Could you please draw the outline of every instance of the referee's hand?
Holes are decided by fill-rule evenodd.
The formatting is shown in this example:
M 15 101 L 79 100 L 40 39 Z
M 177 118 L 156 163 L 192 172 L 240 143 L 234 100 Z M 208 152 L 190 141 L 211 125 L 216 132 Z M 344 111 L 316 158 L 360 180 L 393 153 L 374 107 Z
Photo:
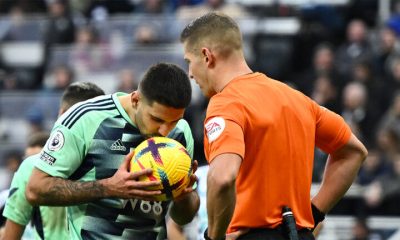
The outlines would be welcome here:
M 234 240 L 238 239 L 241 235 L 246 234 L 248 232 L 249 232 L 250 229 L 246 228 L 247 229 L 241 229 L 237 231 L 230 233 L 226 235 L 226 240 Z

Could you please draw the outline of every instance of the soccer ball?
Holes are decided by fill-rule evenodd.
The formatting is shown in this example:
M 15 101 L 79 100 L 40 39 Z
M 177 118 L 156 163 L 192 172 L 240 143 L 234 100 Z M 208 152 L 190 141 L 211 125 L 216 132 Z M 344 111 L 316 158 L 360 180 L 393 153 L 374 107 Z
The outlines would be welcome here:
M 166 201 L 178 197 L 188 185 L 190 181 L 190 177 L 192 173 L 192 160 L 185 147 L 175 140 L 165 137 L 154 137 L 146 140 L 139 144 L 135 149 L 135 153 L 130 164 L 130 171 L 133 172 L 149 168 L 154 170 L 150 176 L 143 176 L 138 179 L 141 181 L 159 181 L 162 183 L 162 187 L 150 188 L 156 190 L 161 190 L 162 194 L 156 197 L 156 200 L 161 201 Z

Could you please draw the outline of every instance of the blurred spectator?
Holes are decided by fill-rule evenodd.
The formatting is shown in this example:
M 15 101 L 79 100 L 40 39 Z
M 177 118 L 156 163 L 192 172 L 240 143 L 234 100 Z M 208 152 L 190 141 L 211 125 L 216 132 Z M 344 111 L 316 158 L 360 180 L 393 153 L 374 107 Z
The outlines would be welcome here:
M 10 173 L 14 173 L 18 168 L 20 164 L 22 161 L 23 156 L 20 151 L 11 151 L 6 157 L 6 168 Z
M 237 18 L 247 16 L 248 14 L 245 8 L 240 5 L 236 3 L 228 3 L 224 0 L 205 0 L 204 3 L 192 6 L 182 6 L 177 9 L 177 14 L 178 18 L 183 19 L 193 19 L 212 11 L 218 11 L 228 15 L 233 18 Z
M 375 53 L 376 57 L 377 73 L 385 76 L 390 75 L 390 69 L 391 63 L 396 56 L 400 55 L 400 44 L 393 29 L 389 27 L 382 27 L 379 31 L 379 37 L 376 44 L 377 48 Z
M 392 102 L 387 111 L 381 118 L 380 127 L 383 128 L 388 128 L 393 127 L 398 123 L 400 123 L 400 91 L 397 91 L 394 96 L 392 100 Z
M 340 45 L 337 51 L 336 56 L 336 63 L 337 69 L 339 73 L 344 79 L 348 79 L 351 73 L 351 69 L 356 61 L 360 59 L 366 59 L 370 60 L 372 56 L 371 47 L 367 39 L 367 28 L 363 21 L 355 19 L 351 21 L 347 26 L 346 42 Z
M 340 90 L 342 85 L 341 81 L 338 77 L 334 64 L 334 56 L 333 47 L 328 43 L 321 43 L 315 47 L 313 57 L 312 65 L 308 68 L 302 73 L 300 75 L 296 74 L 292 81 L 298 89 L 307 95 L 311 96 L 315 84 L 314 82 L 321 76 L 325 76 L 331 80 L 333 85 Z
M 167 1 L 161 0 L 142 0 L 138 5 L 136 11 L 135 9 L 135 13 L 147 14 L 156 15 L 164 14 L 170 12 L 167 5 Z
M 135 18 L 139 23 L 134 29 L 133 36 L 134 42 L 141 45 L 165 43 L 174 42 L 178 40 L 180 31 L 175 24 L 176 20 L 175 18 L 170 18 L 173 16 L 172 11 L 167 1 L 163 0 L 143 0 L 139 3 L 135 13 L 136 13 Z
M 62 91 L 66 89 L 74 80 L 74 74 L 73 70 L 66 66 L 60 66 L 56 68 L 54 73 L 55 79 L 55 84 L 54 89 L 58 91 Z
M 173 11 L 174 11 L 180 7 L 183 6 L 188 6 L 200 4 L 204 2 L 204 0 L 170 0 L 170 4 Z
M 0 90 L 16 90 L 21 87 L 19 83 L 18 84 L 18 80 L 14 73 L 7 73 L 6 71 L 2 71 L 0 74 Z
M 132 0 L 97 0 L 83 1 L 79 0 L 82 2 L 89 2 L 90 4 L 86 9 L 85 15 L 90 19 L 99 22 L 105 21 L 109 16 L 110 15 L 120 13 L 132 13 L 135 7 Z M 77 5 L 76 2 L 75 5 Z M 85 7 L 82 8 L 85 9 Z
M 77 32 L 75 42 L 78 48 L 84 48 L 89 46 L 93 44 L 97 44 L 99 43 L 99 39 L 97 33 L 97 32 L 94 28 L 89 25 L 85 26 L 83 26 L 77 30 Z
M 89 10 L 90 5 L 92 4 L 92 0 L 83 1 L 81 0 L 69 0 L 69 6 L 72 12 L 76 13 L 77 12 L 83 14 L 87 13 Z
M 112 57 L 110 52 L 107 46 L 101 43 L 98 37 L 97 31 L 92 27 L 88 26 L 84 26 L 79 29 L 77 33 L 77 37 L 71 55 L 70 63 L 73 68 L 77 74 L 86 74 L 91 72 L 100 71 L 105 71 L 112 61 Z
M 0 39 L 10 44 L 6 45 L 0 46 L 1 60 L 6 72 L 4 81 L 0 84 L 0 88 L 9 89 L 38 89 L 41 85 L 41 78 L 43 62 L 43 49 L 41 45 L 34 42 L 39 40 L 41 35 L 38 33 L 40 21 L 31 21 L 19 5 L 16 5 L 12 7 L 9 17 L 5 18 L 0 27 Z M 32 50 L 30 55 L 22 56 L 20 46 L 24 47 L 29 46 Z
M 9 13 L 12 8 L 17 7 L 21 9 L 23 11 L 27 13 L 42 13 L 46 11 L 46 0 L 0 0 L 0 13 Z
M 59 65 L 61 66 L 56 66 L 53 70 L 51 75 L 46 79 L 46 85 L 47 89 L 53 91 L 60 92 L 64 90 L 73 82 L 74 82 L 75 73 L 74 72 L 69 66 L 65 65 Z
M 123 92 L 128 93 L 133 91 L 137 89 L 138 85 L 138 80 L 136 75 L 134 71 L 130 69 L 122 69 L 118 74 L 118 78 L 119 80 L 117 88 L 115 92 Z
M 137 27 L 134 32 L 134 42 L 140 45 L 156 44 L 159 43 L 159 37 L 160 39 L 159 32 L 154 25 L 144 23 L 144 24 Z
M 69 11 L 69 7 L 66 0 L 49 0 L 48 7 L 49 20 L 45 28 L 44 37 L 44 42 L 48 48 L 54 44 L 69 44 L 73 42 L 75 33 L 75 27 L 71 16 Z
M 367 157 L 358 174 L 357 182 L 361 185 L 368 185 L 379 177 L 383 175 L 388 173 L 390 171 L 390 167 L 387 161 L 384 157 L 380 152 L 379 150 L 375 149 L 369 149 L 368 152 L 369 152 Z
M 400 146 L 399 124 L 395 123 L 388 126 L 385 126 L 378 129 L 377 134 L 377 143 L 378 147 L 388 158 L 392 158 L 394 156 L 399 152 Z
M 326 38 L 335 43 L 337 42 L 338 35 L 342 30 L 344 26 L 343 12 L 340 11 L 332 5 L 324 4 L 310 3 L 312 4 L 304 4 L 299 6 L 300 10 L 300 16 L 304 24 L 306 22 L 308 23 L 317 30 L 321 31 L 318 33 L 322 38 Z
M 6 29 L 1 31 L 3 32 L 4 30 L 4 35 L 1 39 L 5 41 L 13 41 L 18 40 L 20 39 L 20 35 L 21 35 L 25 34 L 20 30 L 24 30 L 19 26 L 23 25 L 24 21 L 26 21 L 25 16 L 26 18 L 25 14 L 22 9 L 18 6 L 13 6 L 9 13 L 9 18 L 7 19 L 7 23 L 3 27 Z
M 392 165 L 392 171 L 380 177 L 368 186 L 364 196 L 367 205 L 372 208 L 385 206 L 382 210 L 385 214 L 389 214 L 396 215 L 400 214 L 400 209 L 398 208 L 398 204 L 400 197 L 400 154 L 396 154 L 391 163 Z
M 377 3 L 381 1 L 371 0 L 352 0 L 348 2 L 347 20 L 348 19 L 359 19 L 365 22 L 370 26 L 374 26 L 376 23 L 377 18 L 377 14 L 379 7 Z
M 343 94 L 343 107 L 341 115 L 350 127 L 355 135 L 367 146 L 371 146 L 373 142 L 373 138 L 375 130 L 375 126 L 376 122 L 375 120 L 367 108 L 368 99 L 368 95 L 366 87 L 362 84 L 358 82 L 351 82 L 344 87 Z
M 315 81 L 313 90 L 310 97 L 320 105 L 325 107 L 337 113 L 339 113 L 339 106 L 337 96 L 337 89 L 330 78 L 329 77 L 325 75 L 321 75 Z
M 287 81 L 292 71 L 291 67 L 291 63 L 293 52 L 293 42 L 291 37 L 286 35 L 272 34 L 258 33 L 253 37 L 252 46 L 251 50 L 254 54 L 251 59 L 252 63 L 252 68 L 256 71 L 267 73 L 270 78 L 277 79 L 282 79 L 282 81 Z M 298 79 L 294 79 L 295 83 L 299 81 Z M 270 56 L 274 56 L 273 58 Z
M 179 22 L 174 19 L 170 17 L 164 16 L 160 16 L 154 17 L 146 15 L 140 15 L 136 16 L 136 20 L 140 23 L 133 28 L 133 40 L 134 44 L 138 45 L 142 45 L 170 43 L 176 42 L 179 38 Z
M 379 147 L 389 158 L 393 158 L 400 150 L 400 96 L 400 92 L 396 92 L 395 97 L 394 95 L 393 101 L 386 113 L 381 117 L 378 130 L 377 138 L 377 142 Z
M 371 115 L 376 119 L 384 113 L 387 109 L 390 103 L 388 99 L 384 96 L 387 94 L 385 88 L 386 86 L 383 80 L 374 73 L 374 69 L 372 65 L 368 60 L 364 60 L 360 59 L 354 63 L 353 67 L 351 71 L 351 77 L 352 81 L 358 82 L 362 84 L 366 87 L 368 95 L 369 100 L 367 104 L 368 106 L 367 108 Z
M 390 74 L 386 80 L 385 78 L 385 97 L 388 99 L 385 101 L 391 102 L 395 96 L 399 88 L 400 90 L 400 55 L 397 55 L 391 60 L 390 65 Z
M 299 33 L 294 36 L 294 43 L 293 54 L 294 58 L 292 63 L 295 72 L 302 72 L 306 69 L 309 68 L 312 63 L 312 57 L 311 52 L 316 52 L 316 47 L 320 44 L 327 45 L 326 42 L 336 45 L 342 43 L 342 38 L 340 35 L 345 24 L 343 17 L 341 12 L 336 10 L 333 6 L 312 4 L 298 6 L 300 7 L 299 16 L 298 16 L 301 24 Z
M 22 161 L 23 154 L 18 150 L 9 150 L 3 157 L 2 161 L 5 165 L 4 169 L 0 169 L 2 170 L 0 176 L 0 191 L 9 188 L 13 174 L 17 170 L 19 166 Z
M 28 140 L 27 146 L 25 149 L 24 159 L 28 157 L 39 153 L 40 152 L 50 136 L 48 132 L 38 132 L 36 133 L 31 135 L 29 139 Z
M 44 117 L 43 113 L 40 108 L 36 106 L 32 106 L 28 111 L 26 114 L 26 119 L 28 126 L 28 136 L 32 134 L 34 134 L 38 132 L 42 132 L 44 129 Z
M 383 240 L 383 239 L 380 235 L 376 233 L 372 233 L 367 223 L 366 219 L 362 218 L 357 218 L 355 221 L 354 225 L 352 227 L 352 236 L 351 240 Z

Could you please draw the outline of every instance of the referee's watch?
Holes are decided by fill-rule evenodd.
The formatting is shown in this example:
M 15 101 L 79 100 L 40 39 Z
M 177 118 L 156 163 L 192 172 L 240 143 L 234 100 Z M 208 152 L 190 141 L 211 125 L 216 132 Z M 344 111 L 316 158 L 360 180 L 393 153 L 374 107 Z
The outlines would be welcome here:
M 208 235 L 208 228 L 206 228 L 206 230 L 204 232 L 204 239 L 207 240 L 213 240 L 215 239 L 211 239 Z M 225 240 L 225 235 L 223 238 L 217 239 L 220 240 Z

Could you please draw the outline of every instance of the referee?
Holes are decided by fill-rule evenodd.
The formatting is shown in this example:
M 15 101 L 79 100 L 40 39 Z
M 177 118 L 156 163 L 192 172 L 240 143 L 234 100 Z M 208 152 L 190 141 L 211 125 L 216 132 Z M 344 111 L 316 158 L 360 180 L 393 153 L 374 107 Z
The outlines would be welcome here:
M 289 239 L 282 216 L 282 206 L 290 207 L 295 219 L 295 228 L 299 239 L 314 239 L 312 231 L 325 215 L 343 196 L 354 180 L 359 169 L 367 154 L 366 148 L 354 135 L 342 117 L 327 109 L 320 106 L 300 92 L 279 81 L 270 78 L 263 73 L 253 72 L 246 63 L 243 52 L 242 37 L 238 26 L 232 18 L 220 13 L 209 13 L 189 23 L 180 35 L 184 48 L 184 57 L 188 64 L 190 77 L 196 81 L 205 96 L 210 98 L 204 126 L 204 152 L 209 165 L 207 181 L 207 198 L 208 228 L 204 234 L 204 239 L 271 239 L 275 240 Z M 314 153 L 315 146 L 329 154 L 321 187 L 316 196 L 310 199 Z

